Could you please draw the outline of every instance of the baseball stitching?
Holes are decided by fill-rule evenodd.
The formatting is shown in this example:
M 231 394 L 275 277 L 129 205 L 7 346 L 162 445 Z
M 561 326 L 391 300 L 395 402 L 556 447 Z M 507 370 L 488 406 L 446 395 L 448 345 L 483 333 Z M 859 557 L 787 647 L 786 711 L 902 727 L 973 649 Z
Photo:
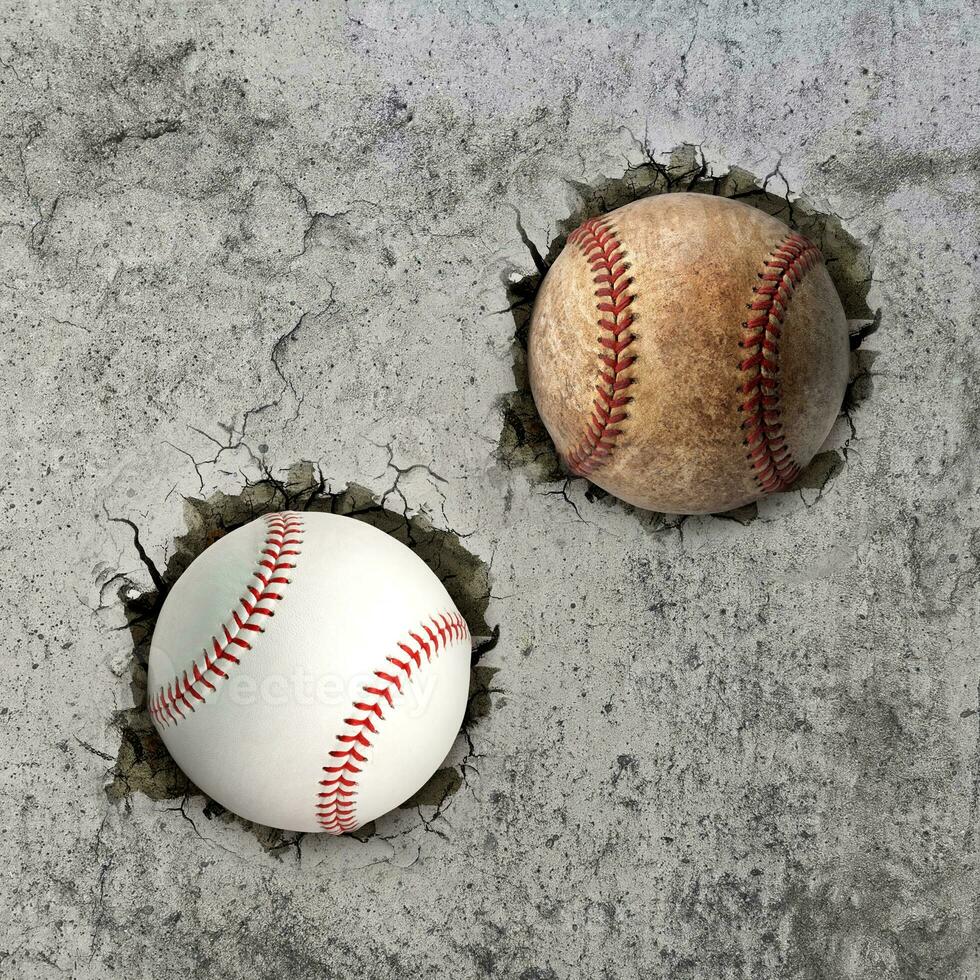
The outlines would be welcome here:
M 799 476 L 800 470 L 787 446 L 781 412 L 781 389 L 779 355 L 780 336 L 795 288 L 822 257 L 816 246 L 799 234 L 791 231 L 765 260 L 763 269 L 758 275 L 764 283 L 753 287 L 754 300 L 747 306 L 755 314 L 742 324 L 742 338 L 738 344 L 744 351 L 738 370 L 748 377 L 738 388 L 743 397 L 740 411 L 745 417 L 741 425 L 745 435 L 743 443 L 757 485 L 766 493 L 787 489 Z
M 354 711 L 364 715 L 344 718 L 344 729 L 335 737 L 339 747 L 328 753 L 335 763 L 322 767 L 327 778 L 320 780 L 316 806 L 316 820 L 326 832 L 337 835 L 356 829 L 359 824 L 356 813 L 358 778 L 368 758 L 365 752 L 373 746 L 366 733 L 378 735 L 377 723 L 384 720 L 383 701 L 389 709 L 394 707 L 392 689 L 402 694 L 402 680 L 411 681 L 414 668 L 419 671 L 423 666 L 423 653 L 426 664 L 452 641 L 465 639 L 469 634 L 464 619 L 457 612 L 443 612 L 430 617 L 431 626 L 423 622 L 417 631 L 409 631 L 407 639 L 396 644 L 405 657 L 389 656 L 385 659 L 393 668 L 373 671 L 377 681 L 363 687 L 363 691 L 371 697 L 352 702 Z
M 629 417 L 625 407 L 633 398 L 625 393 L 635 380 L 625 373 L 636 361 L 636 356 L 624 353 L 636 338 L 629 330 L 634 318 L 628 310 L 635 297 L 629 290 L 633 280 L 628 275 L 629 263 L 622 260 L 625 253 L 609 218 L 592 218 L 569 235 L 569 243 L 578 246 L 589 263 L 597 289 L 600 335 L 598 356 L 599 364 L 592 412 L 581 440 L 567 455 L 567 464 L 574 473 L 585 477 L 608 460 L 622 432 L 621 424 Z
M 179 724 L 186 716 L 182 707 L 191 713 L 216 690 L 216 683 L 228 676 L 227 671 L 241 662 L 232 650 L 251 651 L 253 646 L 242 634 L 265 632 L 260 623 L 275 614 L 275 607 L 283 598 L 281 586 L 288 586 L 290 579 L 281 574 L 296 567 L 289 559 L 300 554 L 294 547 L 302 543 L 303 524 L 300 515 L 290 512 L 265 515 L 267 534 L 250 581 L 245 587 L 247 595 L 239 600 L 239 606 L 232 610 L 231 619 L 221 627 L 221 634 L 212 636 L 212 652 L 203 649 L 203 662 L 193 662 L 190 679 L 186 670 L 148 699 L 148 709 L 155 722 L 161 727 Z

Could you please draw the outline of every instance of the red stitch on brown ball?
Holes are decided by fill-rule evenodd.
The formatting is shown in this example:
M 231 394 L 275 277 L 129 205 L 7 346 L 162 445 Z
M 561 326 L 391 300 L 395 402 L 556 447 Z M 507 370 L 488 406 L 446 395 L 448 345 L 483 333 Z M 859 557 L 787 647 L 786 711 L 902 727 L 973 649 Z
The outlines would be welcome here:
M 786 445 L 780 402 L 781 398 L 779 356 L 779 341 L 794 289 L 802 279 L 821 259 L 819 249 L 798 233 L 790 233 L 766 259 L 760 277 L 767 285 L 754 287 L 755 298 L 748 307 L 756 314 L 744 323 L 741 347 L 746 353 L 738 369 L 749 376 L 739 389 L 745 397 L 741 407 L 745 417 L 742 426 L 745 431 L 746 458 L 750 461 L 759 488 L 767 493 L 788 488 L 799 476 L 800 470 Z
M 632 333 L 623 336 L 633 323 L 633 317 L 626 311 L 633 301 L 633 295 L 627 291 L 632 281 L 627 275 L 629 264 L 623 261 L 624 252 L 610 223 L 602 219 L 590 219 L 572 233 L 567 240 L 580 248 L 589 263 L 597 289 L 594 294 L 605 301 L 597 303 L 598 325 L 603 332 L 597 339 L 599 346 L 597 354 L 599 362 L 592 413 L 581 441 L 567 455 L 567 464 L 572 471 L 582 475 L 590 473 L 603 463 L 615 447 L 617 438 L 622 432 L 620 425 L 627 417 L 625 407 L 633 398 L 622 394 L 635 380 L 623 374 L 636 359 L 634 355 L 621 356 L 635 338 Z

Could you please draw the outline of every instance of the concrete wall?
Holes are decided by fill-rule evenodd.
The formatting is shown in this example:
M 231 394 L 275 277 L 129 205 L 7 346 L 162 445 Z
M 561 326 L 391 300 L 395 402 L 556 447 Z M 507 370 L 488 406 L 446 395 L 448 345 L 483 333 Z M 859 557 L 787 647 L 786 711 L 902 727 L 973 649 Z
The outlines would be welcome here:
M 955 3 L 415 3 L 120 3 L 6 3 L 0 19 L 0 290 L 5 458 L 0 588 L 8 626 L 0 695 L 3 728 L 0 971 L 5 977 L 416 977 L 955 980 L 977 977 L 978 562 L 976 17 Z M 265 479 L 317 470 L 334 495 L 355 484 L 378 505 L 443 532 L 474 575 L 490 574 L 484 625 L 501 636 L 480 658 L 479 710 L 447 762 L 444 786 L 354 838 L 281 836 L 242 824 L 188 789 L 134 732 L 142 711 L 132 620 L 181 546 L 187 498 L 220 502 Z M 852 400 L 833 433 L 818 473 L 737 518 L 644 515 L 559 476 L 507 413 L 521 396 L 520 306 L 535 281 L 534 249 L 547 258 L 575 215 L 602 205 L 602 191 L 666 166 L 682 145 L 704 173 L 768 176 L 766 190 L 834 223 L 871 270 Z

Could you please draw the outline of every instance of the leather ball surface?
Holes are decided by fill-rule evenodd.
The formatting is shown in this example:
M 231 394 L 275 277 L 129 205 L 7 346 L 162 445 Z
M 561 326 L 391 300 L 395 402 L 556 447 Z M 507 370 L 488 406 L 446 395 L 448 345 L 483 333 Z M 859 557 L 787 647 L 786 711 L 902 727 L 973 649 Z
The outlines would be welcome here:
M 471 646 L 467 627 L 441 582 L 416 554 L 387 534 L 355 519 L 328 514 L 289 512 L 264 516 L 222 537 L 192 563 L 167 596 L 152 639 L 148 670 L 148 706 L 153 722 L 172 756 L 194 784 L 228 809 L 255 822 L 292 831 L 346 833 L 392 809 L 416 792 L 443 762 L 460 728 L 468 694 Z
M 632 505 L 670 513 L 710 513 L 740 507 L 769 493 L 788 489 L 825 440 L 839 412 L 847 381 L 849 348 L 844 310 L 816 246 L 775 218 L 734 200 L 683 192 L 649 197 L 588 221 L 573 232 L 545 278 L 535 302 L 529 336 L 529 374 L 536 405 L 566 467 Z

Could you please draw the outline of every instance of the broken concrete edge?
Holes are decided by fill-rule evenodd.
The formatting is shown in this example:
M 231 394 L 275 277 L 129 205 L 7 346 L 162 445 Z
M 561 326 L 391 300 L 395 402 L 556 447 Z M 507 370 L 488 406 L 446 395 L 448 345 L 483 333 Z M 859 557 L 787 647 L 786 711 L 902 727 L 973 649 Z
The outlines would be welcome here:
M 281 480 L 266 468 L 260 480 L 246 481 L 240 494 L 216 493 L 207 498 L 185 498 L 186 533 L 176 538 L 165 567 L 161 571 L 144 548 L 138 527 L 130 518 L 106 515 L 110 521 L 125 525 L 132 531 L 134 548 L 151 581 L 148 589 L 119 573 L 116 592 L 134 645 L 128 674 L 134 706 L 115 712 L 110 723 L 121 735 L 117 756 L 107 774 L 105 792 L 110 801 L 128 808 L 129 797 L 139 792 L 153 801 L 180 800 L 181 814 L 198 830 L 185 808 L 189 798 L 204 797 L 204 817 L 238 824 L 252 833 L 267 852 L 278 853 L 294 846 L 299 854 L 303 834 L 261 826 L 231 814 L 192 784 L 173 761 L 153 725 L 146 709 L 147 662 L 154 624 L 170 588 L 198 555 L 224 535 L 266 513 L 286 510 L 328 512 L 362 520 L 391 534 L 419 555 L 443 583 L 470 628 L 473 641 L 470 691 L 461 732 L 466 749 L 461 760 L 438 770 L 425 785 L 397 809 L 417 812 L 419 824 L 430 830 L 453 796 L 465 785 L 468 763 L 475 754 L 471 733 L 493 707 L 493 696 L 504 693 L 493 684 L 499 669 L 480 662 L 500 641 L 500 625 L 491 626 L 485 621 L 490 599 L 489 565 L 463 547 L 457 533 L 434 527 L 425 515 L 410 516 L 386 508 L 377 494 L 354 483 L 335 493 L 330 490 L 320 468 L 303 461 L 288 468 Z M 386 817 L 358 829 L 352 836 L 363 841 L 383 834 Z
M 842 446 L 817 453 L 797 482 L 796 490 L 815 489 L 819 500 L 828 484 L 844 469 L 851 443 L 858 437 L 854 417 L 860 404 L 871 396 L 875 352 L 862 346 L 879 328 L 882 314 L 867 303 L 874 276 L 870 249 L 845 231 L 838 215 L 821 212 L 803 195 L 794 194 L 778 166 L 762 179 L 737 166 L 716 175 L 699 147 L 685 143 L 666 154 L 667 162 L 657 159 L 657 153 L 644 147 L 645 160 L 626 169 L 622 176 L 591 185 L 569 182 L 577 201 L 543 251 L 529 235 L 517 210 L 516 231 L 531 259 L 533 273 L 510 266 L 501 273 L 508 304 L 500 313 L 510 313 L 516 322 L 512 350 L 515 389 L 497 399 L 502 428 L 495 454 L 497 463 L 505 469 L 523 471 L 533 483 L 550 486 L 546 493 L 561 495 L 578 511 L 567 490 L 581 479 L 565 470 L 534 405 L 527 372 L 527 337 L 534 300 L 546 273 L 564 247 L 568 234 L 586 220 L 648 196 L 674 192 L 702 193 L 734 198 L 777 217 L 815 242 L 823 252 L 828 271 L 840 296 L 850 328 L 851 370 L 839 417 L 846 421 L 850 434 Z M 676 529 L 686 517 L 642 511 L 621 502 L 589 483 L 584 495 L 589 504 L 607 500 L 606 506 L 620 506 L 653 531 Z M 758 515 L 758 505 L 750 504 L 735 511 L 710 516 L 749 525 Z M 782 194 L 769 189 L 781 181 Z

